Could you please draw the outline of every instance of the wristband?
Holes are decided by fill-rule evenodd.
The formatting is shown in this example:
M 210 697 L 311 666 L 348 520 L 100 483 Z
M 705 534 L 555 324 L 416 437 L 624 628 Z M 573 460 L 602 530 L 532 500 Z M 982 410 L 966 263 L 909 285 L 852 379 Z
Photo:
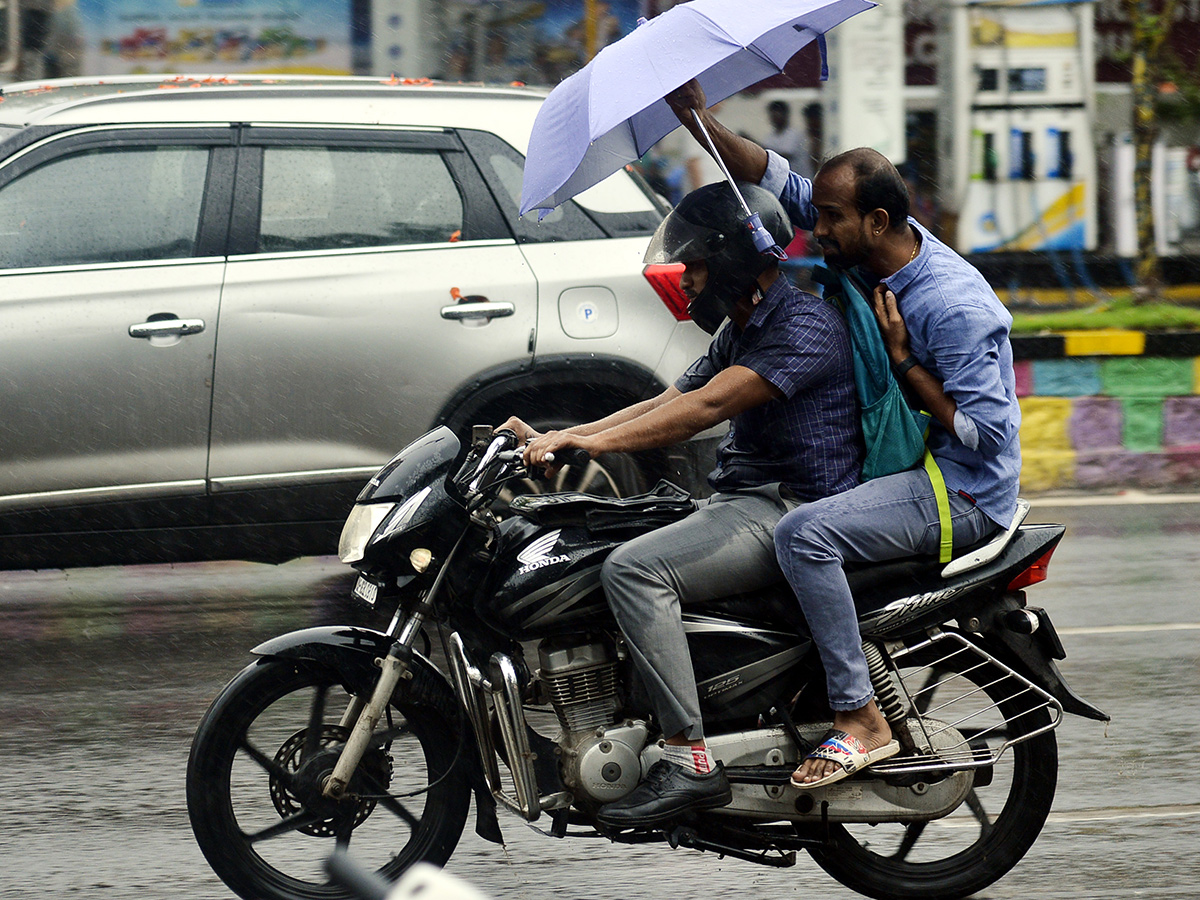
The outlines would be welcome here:
M 895 375 L 898 379 L 904 378 L 910 369 L 919 364 L 916 358 L 910 354 L 903 360 L 893 366 Z

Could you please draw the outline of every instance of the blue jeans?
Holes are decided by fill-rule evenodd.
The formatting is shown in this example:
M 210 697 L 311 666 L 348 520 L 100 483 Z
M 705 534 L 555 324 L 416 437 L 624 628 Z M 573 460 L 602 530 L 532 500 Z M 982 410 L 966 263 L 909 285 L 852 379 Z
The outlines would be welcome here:
M 830 707 L 835 711 L 851 711 L 865 706 L 874 696 L 861 643 L 856 608 L 842 564 L 878 561 L 939 553 L 940 527 L 935 495 L 924 467 L 865 482 L 854 489 L 800 506 L 783 517 L 776 527 L 775 539 L 778 561 L 801 605 L 825 669 Z M 955 548 L 974 544 L 1000 527 L 965 498 L 951 491 L 949 498 Z

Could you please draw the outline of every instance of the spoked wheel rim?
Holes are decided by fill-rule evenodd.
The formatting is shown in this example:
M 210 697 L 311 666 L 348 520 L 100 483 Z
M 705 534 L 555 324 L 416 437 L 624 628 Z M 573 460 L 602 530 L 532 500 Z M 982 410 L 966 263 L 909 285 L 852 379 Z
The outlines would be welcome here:
M 591 460 L 585 466 L 563 466 L 551 480 L 527 478 L 512 482 L 500 491 L 498 497 L 505 505 L 518 495 L 569 492 L 578 492 L 613 498 L 630 496 L 648 490 L 647 478 L 634 456 L 626 453 L 608 453 Z M 540 421 L 529 423 L 540 432 L 567 428 L 573 423 L 565 421 Z
M 332 672 L 314 665 L 274 661 L 245 671 L 216 703 L 198 733 L 187 778 L 189 810 L 198 842 L 217 874 L 240 896 L 284 900 L 332 900 L 346 896 L 344 889 L 331 884 L 323 866 L 336 849 L 347 851 L 358 863 L 392 880 L 419 859 L 444 864 L 461 833 L 470 796 L 452 742 L 459 736 L 434 710 L 418 705 L 389 708 L 342 801 L 326 799 L 321 792 L 349 731 L 337 721 L 351 699 Z
M 971 788 L 958 808 L 948 816 L 929 822 L 831 825 L 829 845 L 810 851 L 816 862 L 841 883 L 869 896 L 891 900 L 943 900 L 967 896 L 991 884 L 1013 868 L 1035 840 L 1051 808 L 1057 776 L 1057 749 L 1053 731 L 1046 731 L 1006 748 L 993 765 L 976 771 Z M 1050 717 L 1043 709 L 1031 710 L 1028 698 L 1013 698 L 1010 686 L 996 669 L 987 665 L 966 665 L 956 660 L 941 668 L 921 669 L 915 665 L 900 668 L 918 706 L 924 711 L 938 710 L 950 698 L 974 711 L 960 730 L 982 756 L 986 745 L 995 754 L 1001 744 L 1047 725 Z
M 582 466 L 563 466 L 551 480 L 524 478 L 510 483 L 499 492 L 498 499 L 506 504 L 518 495 L 569 492 L 577 492 L 611 498 L 619 498 L 636 494 L 646 490 L 645 479 L 633 458 L 625 454 L 604 454 Z

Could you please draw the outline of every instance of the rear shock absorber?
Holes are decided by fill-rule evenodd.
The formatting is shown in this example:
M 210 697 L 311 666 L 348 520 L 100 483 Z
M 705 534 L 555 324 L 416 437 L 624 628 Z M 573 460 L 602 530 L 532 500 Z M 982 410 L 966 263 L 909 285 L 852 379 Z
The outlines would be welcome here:
M 901 747 L 904 752 L 914 752 L 917 748 L 907 724 L 908 710 L 900 697 L 878 644 L 869 640 L 863 640 L 862 645 L 867 664 L 870 679 L 875 692 L 876 703 L 886 719 Z

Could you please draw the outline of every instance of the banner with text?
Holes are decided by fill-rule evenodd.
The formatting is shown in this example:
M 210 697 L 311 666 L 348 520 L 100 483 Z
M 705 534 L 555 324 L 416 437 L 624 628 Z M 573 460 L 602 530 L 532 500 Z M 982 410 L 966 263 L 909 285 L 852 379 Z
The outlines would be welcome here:
M 78 0 L 85 56 L 84 71 L 89 75 L 185 73 L 271 73 L 350 74 L 352 70 L 350 35 L 350 0 Z

